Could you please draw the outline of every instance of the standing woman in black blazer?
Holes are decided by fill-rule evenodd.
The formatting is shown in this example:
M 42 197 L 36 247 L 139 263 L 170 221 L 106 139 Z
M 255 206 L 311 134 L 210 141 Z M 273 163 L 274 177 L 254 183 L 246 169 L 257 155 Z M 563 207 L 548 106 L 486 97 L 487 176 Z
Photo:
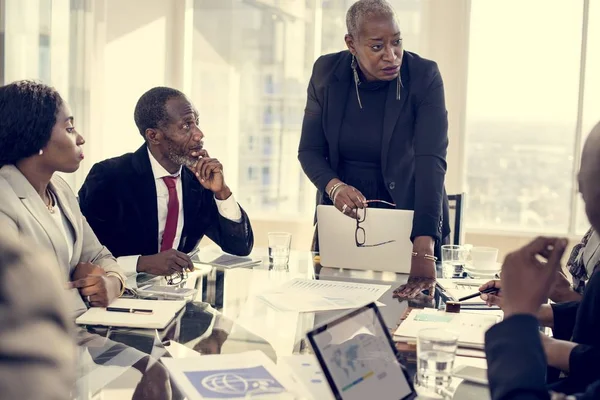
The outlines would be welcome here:
M 401 34 L 393 8 L 386 0 L 359 0 L 348 9 L 346 20 L 348 32 L 344 37 L 349 51 L 325 55 L 316 60 L 308 89 L 308 96 L 299 148 L 299 159 L 304 171 L 318 189 L 317 204 L 333 204 L 337 209 L 350 217 L 356 217 L 356 208 L 389 206 L 381 202 L 368 202 L 381 199 L 399 209 L 415 210 L 412 233 L 413 251 L 409 284 L 398 289 L 396 293 L 402 297 L 413 297 L 423 289 L 430 287 L 435 275 L 435 257 L 439 257 L 439 248 L 449 234 L 448 207 L 444 186 L 448 140 L 447 133 L 447 115 L 442 78 L 436 63 L 403 50 Z

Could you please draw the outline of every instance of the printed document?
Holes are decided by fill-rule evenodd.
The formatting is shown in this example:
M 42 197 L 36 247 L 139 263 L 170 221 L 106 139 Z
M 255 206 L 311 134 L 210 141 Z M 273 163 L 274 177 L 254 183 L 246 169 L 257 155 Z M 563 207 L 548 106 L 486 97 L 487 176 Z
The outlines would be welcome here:
M 300 312 L 311 312 L 357 308 L 379 299 L 392 286 L 388 285 L 371 284 L 339 281 L 316 280 L 296 278 L 285 283 L 276 289 L 259 295 L 260 298 L 278 310 Z

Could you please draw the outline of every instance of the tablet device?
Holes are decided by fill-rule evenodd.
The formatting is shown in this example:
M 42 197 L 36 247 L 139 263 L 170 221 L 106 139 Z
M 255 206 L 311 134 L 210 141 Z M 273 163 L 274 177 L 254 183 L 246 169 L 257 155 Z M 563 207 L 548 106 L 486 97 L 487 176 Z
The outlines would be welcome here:
M 362 400 L 376 397 L 379 400 L 407 400 L 417 398 L 408 375 L 399 361 L 398 354 L 391 336 L 375 303 L 371 303 L 310 331 L 306 334 L 335 398 L 339 400 Z

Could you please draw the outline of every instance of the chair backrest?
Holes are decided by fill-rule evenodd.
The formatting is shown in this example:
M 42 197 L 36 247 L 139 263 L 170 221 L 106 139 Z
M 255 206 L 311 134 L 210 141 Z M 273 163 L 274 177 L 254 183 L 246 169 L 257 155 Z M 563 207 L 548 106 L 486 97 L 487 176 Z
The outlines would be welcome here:
M 463 222 L 464 211 L 465 193 L 456 194 L 448 195 L 450 220 L 451 230 L 451 244 L 458 245 L 462 244 L 463 240 L 462 222 Z

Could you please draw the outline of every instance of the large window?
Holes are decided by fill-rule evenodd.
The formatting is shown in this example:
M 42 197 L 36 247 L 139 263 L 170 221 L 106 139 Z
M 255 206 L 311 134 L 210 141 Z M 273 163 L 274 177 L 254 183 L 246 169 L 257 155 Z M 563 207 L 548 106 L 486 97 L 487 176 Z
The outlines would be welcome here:
M 571 233 L 578 233 L 587 226 L 585 216 L 578 212 L 575 177 L 578 168 L 581 139 L 600 117 L 600 14 L 598 2 L 592 1 L 591 9 L 584 0 L 472 1 L 468 75 L 466 173 L 468 208 L 466 215 L 469 227 L 496 230 Z
M 200 113 L 201 126 L 206 135 L 206 148 L 219 157 L 227 170 L 227 178 L 235 188 L 237 200 L 256 217 L 291 217 L 314 212 L 316 188 L 304 175 L 297 160 L 297 151 L 306 99 L 306 89 L 314 61 L 323 54 L 345 50 L 345 13 L 354 0 L 194 0 L 193 63 L 192 96 Z M 407 49 L 416 50 L 420 23 L 420 0 L 397 0 L 392 2 L 398 12 Z
M 86 126 L 87 104 L 84 100 L 85 87 L 82 64 L 83 56 L 83 37 L 82 32 L 85 9 L 84 0 L 0 0 L 0 86 L 22 79 L 38 80 L 46 84 L 54 86 L 69 103 L 76 118 L 76 123 L 79 128 Z M 64 177 L 73 187 L 75 184 L 75 175 L 67 173 Z

